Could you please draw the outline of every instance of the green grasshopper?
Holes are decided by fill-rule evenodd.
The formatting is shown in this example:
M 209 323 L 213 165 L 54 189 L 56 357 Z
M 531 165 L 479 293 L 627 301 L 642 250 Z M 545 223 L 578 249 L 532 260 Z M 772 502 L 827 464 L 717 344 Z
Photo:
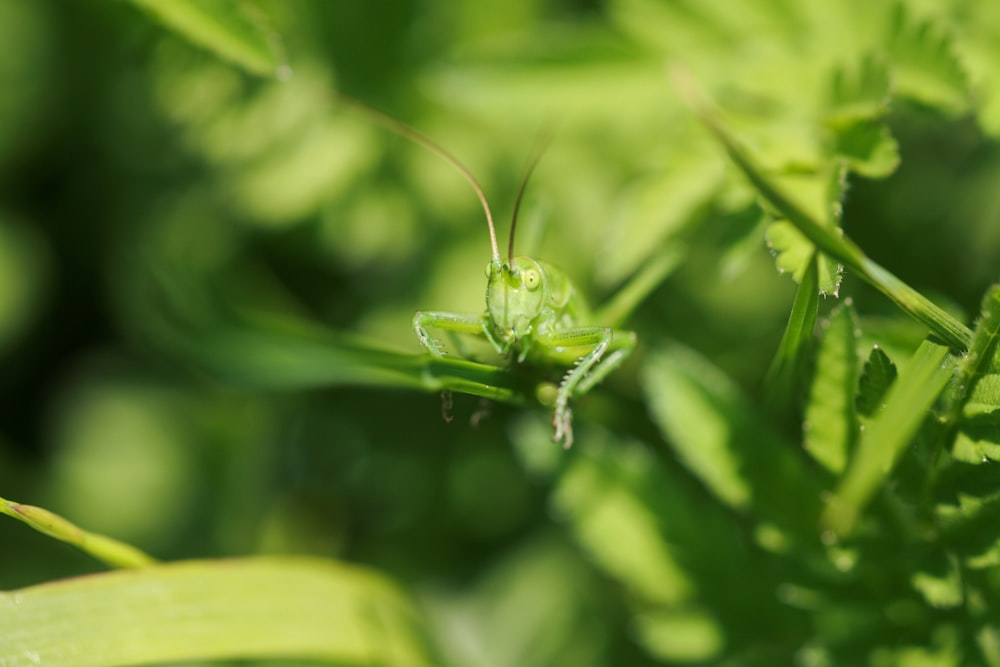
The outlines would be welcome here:
M 455 167 L 471 185 L 483 208 L 488 228 L 492 255 L 487 267 L 486 311 L 481 314 L 464 314 L 441 311 L 418 311 L 412 321 L 419 343 L 432 355 L 439 358 L 446 356 L 442 345 L 427 332 L 432 328 L 454 334 L 483 336 L 498 354 L 517 363 L 539 368 L 568 367 L 556 391 L 552 424 L 555 430 L 553 440 L 569 448 L 573 441 L 570 397 L 584 395 L 620 365 L 636 347 L 635 332 L 586 324 L 591 318 L 590 311 L 577 289 L 563 271 L 545 262 L 526 256 L 514 257 L 514 237 L 518 209 L 530 174 L 538 160 L 538 156 L 529 164 L 516 196 L 506 261 L 501 259 L 491 210 L 482 188 L 470 171 L 453 155 L 412 127 L 358 103 L 348 102 L 353 106 L 361 108 L 378 123 L 428 149 Z

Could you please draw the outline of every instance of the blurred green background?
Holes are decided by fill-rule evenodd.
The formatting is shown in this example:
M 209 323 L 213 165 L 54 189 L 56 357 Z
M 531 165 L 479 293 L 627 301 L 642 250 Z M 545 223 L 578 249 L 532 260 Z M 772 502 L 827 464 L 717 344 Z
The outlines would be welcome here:
M 263 553 L 315 553 L 375 566 L 408 585 L 428 611 L 454 664 L 640 664 L 684 656 L 637 640 L 636 600 L 649 592 L 622 590 L 588 537 L 581 538 L 559 508 L 586 505 L 552 475 L 577 454 L 552 450 L 544 408 L 499 406 L 475 429 L 468 424 L 479 400 L 456 395 L 453 424 L 444 423 L 435 393 L 316 380 L 295 345 L 332 330 L 369 345 L 418 354 L 410 320 L 415 310 L 482 311 L 489 248 L 483 216 L 466 182 L 439 158 L 332 102 L 338 90 L 419 128 L 459 157 L 483 183 L 499 221 L 502 245 L 521 169 L 540 135 L 551 127 L 553 138 L 529 186 L 517 249 L 559 265 L 599 304 L 655 253 L 683 247 L 684 262 L 628 321 L 645 347 L 576 409 L 580 440 L 629 447 L 622 469 L 653 467 L 692 499 L 710 498 L 667 452 L 640 399 L 636 378 L 647 346 L 667 338 L 684 342 L 708 357 L 755 398 L 785 324 L 795 285 L 773 269 L 751 196 L 677 100 L 664 75 L 664 58 L 687 57 L 724 97 L 769 120 L 774 144 L 799 140 L 782 120 L 803 115 L 839 54 L 808 42 L 862 41 L 847 18 L 840 25 L 773 3 L 684 3 L 603 0 L 373 0 L 275 0 L 257 3 L 279 40 L 294 74 L 285 82 L 257 78 L 172 34 L 129 2 L 0 1 L 0 494 L 45 507 L 167 559 Z M 969 112 L 901 99 L 888 116 L 903 162 L 888 180 L 852 179 L 843 221 L 847 233 L 887 268 L 970 321 L 1000 259 L 1000 159 Z M 101 569 L 92 560 L 10 521 L 0 522 L 0 589 Z M 889 343 L 910 344 L 924 333 L 849 275 L 842 290 Z M 700 650 L 715 645 L 713 624 L 684 616 Z M 231 349 L 216 333 L 257 330 L 261 340 Z M 751 91 L 791 90 L 780 106 Z M 861 5 L 845 3 L 828 14 L 847 16 Z M 650 544 L 633 550 L 641 566 Z

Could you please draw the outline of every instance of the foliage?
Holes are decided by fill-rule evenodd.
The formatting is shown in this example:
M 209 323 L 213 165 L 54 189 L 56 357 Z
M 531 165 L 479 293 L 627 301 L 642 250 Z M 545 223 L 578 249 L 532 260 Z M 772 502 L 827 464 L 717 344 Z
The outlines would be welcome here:
M 0 665 L 101 665 L 251 658 L 255 664 L 458 665 L 1000 665 L 998 483 L 993 462 L 1000 458 L 999 262 L 1000 10 L 987 0 L 892 3 L 828 0 L 810 3 L 637 0 L 329 3 L 322 0 L 143 0 L 0 2 L 0 351 L 0 494 L 0 514 L 0 545 Z M 489 244 L 478 203 L 461 176 L 428 150 L 385 131 L 341 96 L 347 95 L 418 128 L 468 164 L 503 218 L 538 134 L 552 136 L 521 206 L 517 250 L 561 266 L 592 299 L 596 318 L 636 330 L 640 345 L 627 364 L 574 404 L 576 443 L 568 452 L 550 440 L 548 370 L 505 365 L 488 351 L 450 339 L 444 360 L 422 355 L 409 322 L 418 308 L 481 313 Z

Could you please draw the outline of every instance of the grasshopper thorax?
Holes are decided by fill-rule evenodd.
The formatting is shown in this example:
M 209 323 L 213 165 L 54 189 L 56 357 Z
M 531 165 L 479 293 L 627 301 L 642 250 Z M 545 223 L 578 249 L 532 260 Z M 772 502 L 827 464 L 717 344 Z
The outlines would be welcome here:
M 488 283 L 486 297 L 488 313 L 495 335 L 508 345 L 512 345 L 521 339 L 532 334 L 535 322 L 542 313 L 548 299 L 548 293 L 545 269 L 542 264 L 529 257 L 517 257 L 508 263 L 493 259 L 487 266 Z

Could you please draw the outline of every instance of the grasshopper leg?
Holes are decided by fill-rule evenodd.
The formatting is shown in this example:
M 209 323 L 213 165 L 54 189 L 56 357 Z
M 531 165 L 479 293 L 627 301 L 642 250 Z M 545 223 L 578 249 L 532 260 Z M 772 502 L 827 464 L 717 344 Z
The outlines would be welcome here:
M 445 350 L 439 341 L 430 336 L 428 329 L 435 328 L 448 333 L 454 345 L 458 343 L 457 338 L 458 334 L 483 335 L 482 316 L 441 312 L 430 312 L 418 311 L 413 318 L 413 328 L 421 345 L 432 355 L 438 358 L 445 357 Z M 446 389 L 441 393 L 442 405 L 442 417 L 447 424 L 453 422 L 452 407 L 453 403 L 451 391 Z M 461 355 L 463 351 L 461 345 L 456 345 Z
M 414 316 L 412 323 L 419 342 L 432 355 L 439 358 L 445 356 L 445 351 L 439 340 L 430 336 L 428 330 L 432 328 L 452 334 L 462 334 L 483 335 L 482 316 L 476 315 L 442 312 L 417 311 Z
M 619 366 L 635 347 L 636 339 L 634 332 L 615 330 L 609 328 L 594 327 L 576 329 L 553 336 L 548 344 L 563 347 L 590 347 L 589 351 L 580 356 L 562 379 L 557 392 L 552 422 L 555 429 L 553 441 L 562 442 L 565 448 L 570 448 L 573 442 L 572 421 L 572 413 L 569 407 L 569 400 L 571 396 L 583 395 Z

